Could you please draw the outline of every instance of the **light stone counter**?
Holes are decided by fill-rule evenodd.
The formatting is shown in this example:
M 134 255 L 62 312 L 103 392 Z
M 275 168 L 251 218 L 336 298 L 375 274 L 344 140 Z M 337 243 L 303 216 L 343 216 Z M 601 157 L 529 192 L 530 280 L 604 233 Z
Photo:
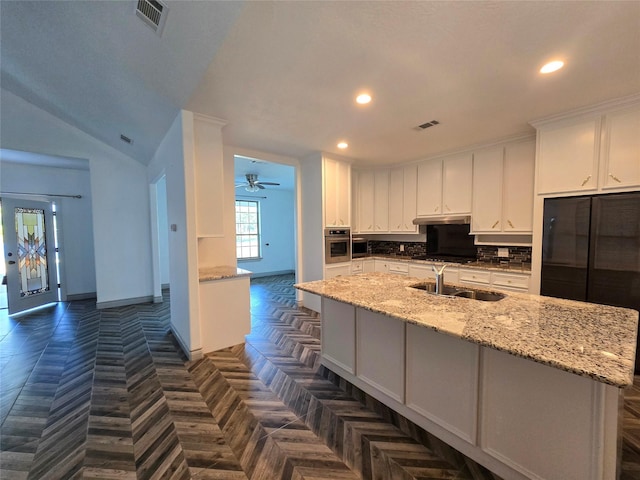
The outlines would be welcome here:
M 224 279 L 227 278 L 232 278 L 244 276 L 249 276 L 253 273 L 244 269 L 233 266 L 229 266 L 223 265 L 224 266 L 202 267 L 199 268 L 199 280 L 200 282 Z
M 392 274 L 367 273 L 357 275 L 336 277 L 330 280 L 309 282 L 294 285 L 298 289 L 349 304 L 473 342 L 618 387 L 631 386 L 633 379 L 638 311 L 534 295 L 506 292 L 506 298 L 496 302 L 485 302 L 455 297 L 436 296 L 410 287 L 426 280 Z

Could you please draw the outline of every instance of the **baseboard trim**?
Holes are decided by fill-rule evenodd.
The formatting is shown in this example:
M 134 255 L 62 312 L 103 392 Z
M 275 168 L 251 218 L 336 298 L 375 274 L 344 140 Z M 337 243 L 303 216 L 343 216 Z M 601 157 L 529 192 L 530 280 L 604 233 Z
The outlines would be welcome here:
M 97 302 L 96 307 L 98 309 L 114 308 L 119 307 L 137 304 L 146 303 L 151 303 L 154 299 L 153 294 L 148 296 L 136 297 L 125 299 L 101 302 Z
M 97 297 L 97 293 L 95 292 L 86 292 L 88 293 L 71 294 L 67 294 L 66 297 L 66 301 L 73 301 L 91 299 L 96 299 Z
M 256 278 L 270 276 L 282 275 L 287 274 L 291 274 L 295 273 L 295 270 L 280 270 L 282 271 L 263 272 L 259 273 L 253 272 L 252 271 L 251 278 Z
M 176 330 L 172 324 L 170 328 L 173 335 L 186 357 L 191 361 L 195 361 L 204 357 L 203 352 L 201 348 L 194 350 L 189 350 L 182 338 Z
M 153 299 L 153 303 L 163 303 L 163 297 L 161 296 L 154 296 Z

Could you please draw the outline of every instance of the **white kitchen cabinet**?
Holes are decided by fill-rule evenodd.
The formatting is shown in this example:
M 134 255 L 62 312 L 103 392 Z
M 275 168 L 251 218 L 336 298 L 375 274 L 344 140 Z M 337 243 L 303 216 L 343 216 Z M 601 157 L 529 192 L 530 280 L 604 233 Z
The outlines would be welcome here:
M 374 259 L 367 259 L 363 260 L 363 273 L 367 273 L 374 272 L 375 270 L 375 263 Z
M 389 180 L 389 170 L 384 170 L 364 171 L 358 172 L 358 197 L 357 201 L 358 209 L 357 217 L 358 221 L 358 225 L 357 229 L 359 233 L 377 233 L 389 231 L 388 222 Z
M 334 363 L 348 372 L 355 375 L 355 363 L 356 359 L 355 350 L 355 307 L 350 305 L 325 298 L 322 299 L 321 333 L 322 337 L 321 348 L 322 356 Z
M 418 183 L 420 187 L 417 192 L 417 216 L 425 216 L 440 215 L 442 207 L 442 160 L 430 160 L 419 164 L 417 168 Z
M 389 397 L 399 402 L 404 402 L 405 386 L 405 362 L 396 360 L 405 358 L 405 323 L 384 315 L 359 308 L 356 311 L 356 374 L 359 379 Z
M 469 342 L 414 325 L 408 324 L 407 328 L 406 349 L 406 405 L 423 416 L 472 444 L 476 444 L 478 414 L 478 398 L 479 346 Z
M 387 269 L 388 273 L 392 273 L 402 275 L 409 276 L 409 264 L 406 262 L 387 262 Z
M 530 273 L 505 272 L 464 268 L 459 268 L 459 284 L 474 286 L 478 288 L 490 288 L 498 290 L 502 290 L 527 293 L 530 285 Z
M 535 168 L 535 139 L 511 143 L 505 145 L 503 180 L 502 224 L 503 232 L 526 233 L 531 233 L 533 226 L 533 211 Z
M 473 172 L 472 223 L 471 227 L 472 233 L 490 232 L 495 233 L 502 231 L 503 182 L 504 162 L 504 146 L 481 150 L 474 153 Z
M 597 190 L 597 173 L 600 121 L 600 116 L 578 120 L 564 121 L 557 124 L 546 125 L 540 128 L 538 138 L 539 145 L 538 166 L 538 178 L 537 191 L 541 194 Z
M 418 278 L 423 279 L 435 279 L 435 273 L 431 265 L 422 264 L 416 265 L 418 264 L 409 264 L 409 276 Z
M 472 168 L 473 162 L 471 153 L 465 153 L 434 160 L 429 160 L 418 165 L 418 183 L 420 187 L 417 193 L 417 216 L 429 216 L 471 213 L 472 195 L 472 179 L 473 175 Z
M 537 193 L 542 194 L 589 192 L 626 191 L 640 186 L 640 105 L 636 104 L 594 114 L 555 121 L 541 122 L 535 125 L 538 130 Z
M 354 259 L 351 264 L 351 274 L 368 273 L 375 271 L 374 260 L 372 259 Z
M 358 211 L 357 215 L 358 227 L 358 232 L 363 233 L 374 232 L 375 221 L 374 214 L 375 182 L 374 171 L 363 171 L 358 173 Z
M 530 284 L 530 274 L 504 273 L 491 271 L 491 284 L 493 288 L 524 293 L 528 292 Z
M 323 157 L 323 183 L 324 213 L 325 227 L 336 226 L 350 226 L 351 196 L 351 169 L 350 165 L 344 162 L 332 159 L 327 157 Z
M 603 137 L 601 152 L 601 186 L 603 190 L 636 187 L 640 187 L 640 106 L 610 113 L 605 116 L 603 124 Z
M 389 170 L 376 170 L 374 174 L 374 232 L 387 232 L 389 229 Z
M 377 272 L 384 273 L 388 273 L 388 262 L 385 260 L 379 259 L 375 259 L 374 262 L 374 271 Z
M 334 265 L 326 265 L 324 269 L 324 279 L 326 280 L 340 276 L 351 275 L 351 262 L 347 263 L 343 263 Z
M 417 167 L 413 165 L 403 167 L 390 169 L 389 184 L 389 229 L 391 232 L 412 233 L 418 233 L 418 227 L 412 224 L 417 215 L 416 207 L 417 203 Z
M 531 233 L 532 227 L 535 154 L 535 141 L 516 142 L 501 146 L 485 149 L 474 153 L 473 172 L 472 233 Z

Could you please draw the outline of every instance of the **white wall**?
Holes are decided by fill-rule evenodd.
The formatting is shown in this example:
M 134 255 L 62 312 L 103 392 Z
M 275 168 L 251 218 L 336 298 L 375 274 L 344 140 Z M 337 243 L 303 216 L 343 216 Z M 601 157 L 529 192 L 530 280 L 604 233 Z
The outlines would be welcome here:
M 175 231 L 169 231 L 168 239 L 169 255 L 169 270 L 171 322 L 174 333 L 187 353 L 200 348 L 196 342 L 198 313 L 197 244 L 195 236 L 195 222 L 193 197 L 187 189 L 184 160 L 186 151 L 193 147 L 183 139 L 192 127 L 193 118 L 191 113 L 183 111 L 177 116 L 157 150 L 147 169 L 148 180 L 151 184 L 164 174 L 166 181 L 167 225 L 175 225 Z
M 170 284 L 169 255 L 169 229 L 167 203 L 166 176 L 163 176 L 157 183 L 157 205 L 158 225 L 159 233 L 158 237 L 159 245 L 160 281 L 162 285 Z
M 295 270 L 295 212 L 294 205 L 295 199 L 293 191 L 279 190 L 278 187 L 255 193 L 243 192 L 236 197 L 237 200 L 249 200 L 254 198 L 260 202 L 261 226 L 261 239 L 262 259 L 253 261 L 238 260 L 238 266 L 251 271 L 257 274 L 276 273 Z
M 81 199 L 58 197 L 32 197 L 33 200 L 51 200 L 56 203 L 61 265 L 60 279 L 62 299 L 66 300 L 68 295 L 90 295 L 96 293 L 96 276 L 94 260 L 94 247 L 90 177 L 89 170 L 47 167 L 10 162 L 0 159 L 0 167 L 2 174 L 0 185 L 0 191 L 26 192 L 44 194 L 81 195 Z
M 145 166 L 41 109 L 4 90 L 0 90 L 0 99 L 2 106 L 2 120 L 0 134 L 2 148 L 69 157 L 88 159 L 90 164 L 91 194 L 97 298 L 98 304 L 129 303 L 151 299 L 153 295 L 150 218 L 147 172 Z

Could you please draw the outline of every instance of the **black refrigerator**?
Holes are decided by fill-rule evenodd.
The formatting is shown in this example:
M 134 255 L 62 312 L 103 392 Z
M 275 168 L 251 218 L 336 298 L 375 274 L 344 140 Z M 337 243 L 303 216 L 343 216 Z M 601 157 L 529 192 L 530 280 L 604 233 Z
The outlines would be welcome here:
M 640 311 L 640 192 L 545 199 L 541 280 L 541 295 L 630 308 Z M 640 373 L 640 351 L 636 350 L 636 373 Z

